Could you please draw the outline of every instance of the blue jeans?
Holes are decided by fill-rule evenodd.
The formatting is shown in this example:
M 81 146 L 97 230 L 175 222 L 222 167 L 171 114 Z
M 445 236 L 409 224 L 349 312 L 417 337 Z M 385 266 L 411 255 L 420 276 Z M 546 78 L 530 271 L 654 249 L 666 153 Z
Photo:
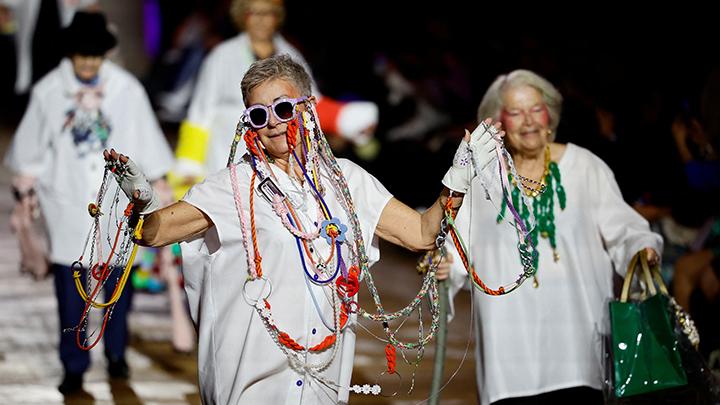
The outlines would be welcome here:
M 77 291 L 70 267 L 53 263 L 51 270 L 54 274 L 54 281 L 60 319 L 60 359 L 66 374 L 83 374 L 88 368 L 90 364 L 90 356 L 88 351 L 80 349 L 76 343 L 76 332 L 68 330 L 77 326 L 81 318 L 85 303 Z M 127 316 L 131 306 L 133 288 L 132 283 L 129 279 L 121 296 L 114 306 L 104 332 L 105 355 L 109 361 L 116 361 L 124 358 L 129 339 Z M 109 299 L 114 288 L 116 276 L 121 273 L 116 269 L 105 285 L 105 302 Z M 81 272 L 82 285 L 85 286 L 86 274 Z M 81 336 L 81 342 L 85 342 L 86 333 L 82 331 Z M 94 333 L 96 337 L 99 330 Z

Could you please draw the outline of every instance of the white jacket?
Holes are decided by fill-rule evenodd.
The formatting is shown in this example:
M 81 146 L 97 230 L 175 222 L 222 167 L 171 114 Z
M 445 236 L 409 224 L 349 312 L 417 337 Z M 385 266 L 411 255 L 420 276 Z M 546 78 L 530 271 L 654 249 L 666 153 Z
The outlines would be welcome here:
M 50 260 L 54 263 L 68 265 L 78 259 L 91 224 L 91 218 L 87 211 L 88 203 L 95 201 L 102 181 L 104 168 L 103 148 L 112 148 L 131 157 L 142 169 L 149 179 L 158 179 L 168 172 L 173 163 L 171 150 L 157 122 L 143 87 L 132 75 L 110 61 L 104 61 L 99 73 L 99 81 L 103 94 L 99 108 L 110 128 L 109 136 L 104 144 L 95 140 L 78 142 L 66 126 L 68 112 L 76 107 L 75 96 L 82 86 L 75 76 L 70 60 L 64 59 L 59 66 L 39 81 L 33 89 L 28 108 L 16 132 L 4 162 L 16 174 L 37 178 L 36 187 L 41 208 L 46 219 L 50 238 Z M 123 210 L 128 200 L 120 193 L 120 206 Z M 114 183 L 109 189 L 114 191 Z

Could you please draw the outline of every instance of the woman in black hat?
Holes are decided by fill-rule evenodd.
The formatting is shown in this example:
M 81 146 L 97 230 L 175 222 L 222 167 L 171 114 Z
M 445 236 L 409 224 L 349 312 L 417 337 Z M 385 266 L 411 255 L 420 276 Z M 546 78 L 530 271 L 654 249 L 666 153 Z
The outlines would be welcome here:
M 144 89 L 136 78 L 106 58 L 106 54 L 118 43 L 115 37 L 108 29 L 105 17 L 101 13 L 77 12 L 69 27 L 62 31 L 60 42 L 66 56 L 59 65 L 36 84 L 32 91 L 30 102 L 4 162 L 15 174 L 16 195 L 21 199 L 36 195 L 47 226 L 50 242 L 48 261 L 54 276 L 60 319 L 60 358 L 66 375 L 58 389 L 63 393 L 78 391 L 82 386 L 82 377 L 90 363 L 89 353 L 77 347 L 74 332 L 62 332 L 78 326 L 85 304 L 76 290 L 70 266 L 78 257 L 92 220 L 87 211 L 87 203 L 96 199 L 104 169 L 102 150 L 109 147 L 134 150 L 133 155 L 150 175 L 151 180 L 161 180 L 172 164 L 172 155 L 165 138 L 158 125 Z M 124 352 L 129 338 L 126 319 L 132 296 L 130 290 L 114 305 L 111 318 L 106 328 L 104 342 L 110 377 L 126 378 L 129 374 Z M 109 243 L 103 239 L 103 247 L 103 251 L 110 251 Z M 108 221 L 110 216 L 105 214 L 100 221 Z

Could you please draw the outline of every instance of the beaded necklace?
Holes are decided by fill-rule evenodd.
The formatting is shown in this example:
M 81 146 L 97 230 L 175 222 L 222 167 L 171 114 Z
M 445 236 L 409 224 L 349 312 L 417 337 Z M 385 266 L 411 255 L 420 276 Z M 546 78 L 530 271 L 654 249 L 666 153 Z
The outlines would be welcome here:
M 311 104 L 309 110 L 301 114 L 302 125 L 289 123 L 288 143 L 293 153 L 291 157 L 301 170 L 326 219 L 320 227 L 320 234 L 331 242 L 344 237 L 345 225 L 335 221 L 323 199 L 324 192 L 323 185 L 319 180 L 321 171 L 336 193 L 337 199 L 350 222 L 350 229 L 343 243 L 348 249 L 348 261 L 352 264 L 347 271 L 338 244 L 334 247 L 338 255 L 335 274 L 329 276 L 326 285 L 332 280 L 336 280 L 334 288 L 339 299 L 334 311 L 338 320 L 335 324 L 334 334 L 323 339 L 322 344 L 312 347 L 321 351 L 335 345 L 349 315 L 356 312 L 366 318 L 381 322 L 387 336 L 386 355 L 389 367 L 385 373 L 395 374 L 395 347 L 418 350 L 418 361 L 422 354 L 422 349 L 432 337 L 437 327 L 437 288 L 433 270 L 427 274 L 423 282 L 423 287 L 414 300 L 403 310 L 390 314 L 385 314 L 368 269 L 368 261 L 358 220 L 346 180 L 318 124 L 314 108 Z M 264 174 L 272 179 L 274 175 L 256 134 L 240 122 L 237 129 L 228 163 L 234 167 L 234 153 L 239 142 L 245 140 L 250 156 L 247 160 L 253 168 L 250 190 L 250 221 L 251 232 L 247 231 L 238 189 L 235 167 L 230 169 L 238 214 L 243 232 L 244 245 L 249 248 L 248 235 L 253 243 L 252 254 L 248 253 L 250 280 L 263 279 L 261 261 L 254 233 L 253 197 L 255 178 Z M 432 318 L 430 332 L 426 337 L 421 327 L 418 343 L 404 343 L 395 338 L 395 331 L 390 330 L 388 322 L 402 316 L 406 317 L 419 307 L 422 298 L 427 296 L 430 300 Z M 297 363 L 294 353 L 305 348 L 274 326 L 267 328 L 283 352 L 287 355 L 292 367 L 297 368 L 318 379 L 327 382 L 317 372 L 328 364 L 310 365 L 303 362 Z M 294 210 L 291 204 L 283 203 L 289 214 L 280 217 L 286 228 L 291 228 L 300 252 L 299 244 L 305 245 L 307 254 L 309 240 L 316 237 L 314 232 L 303 232 L 300 221 L 293 217 Z M 360 308 L 354 298 L 359 287 L 359 279 L 365 280 L 378 307 L 377 313 L 371 313 Z M 361 393 L 379 393 L 379 387 L 352 386 L 351 391 Z M 268 319 L 270 306 L 254 303 L 262 319 Z M 300 149 L 304 154 L 304 162 L 295 154 Z M 299 148 L 295 148 L 298 133 L 300 137 Z M 275 206 L 279 208 L 279 199 L 274 199 Z M 285 214 L 281 208 L 275 214 Z M 314 276 L 305 279 L 317 281 Z M 338 264 L 341 274 L 337 275 Z
M 557 194 L 560 209 L 564 210 L 566 206 L 566 194 L 561 181 L 561 177 L 557 162 L 550 160 L 550 149 L 549 144 L 545 150 L 544 172 L 538 189 L 529 189 L 525 186 L 525 194 L 532 198 L 532 213 L 525 203 L 521 206 L 520 215 L 525 223 L 528 224 L 530 216 L 534 215 L 538 225 L 530 230 L 529 237 L 535 246 L 538 242 L 538 236 L 549 240 L 553 253 L 553 258 L 556 263 L 560 257 L 557 251 L 556 230 L 554 212 L 554 194 Z M 512 174 L 508 174 L 508 178 L 515 186 L 512 191 L 512 201 L 516 206 L 520 199 L 521 191 Z M 507 203 L 504 199 L 500 213 L 497 218 L 498 223 L 502 222 Z M 539 262 L 539 253 L 533 259 L 533 266 L 537 269 Z M 520 176 L 516 176 L 523 182 L 527 183 L 530 179 Z M 534 288 L 539 286 L 537 276 L 534 276 Z
M 134 242 L 134 238 L 139 239 L 141 235 L 143 217 L 139 218 L 137 224 L 133 227 L 129 226 L 134 204 L 129 202 L 122 215 L 118 215 L 117 209 L 119 202 L 120 188 L 118 187 L 112 197 L 107 213 L 101 212 L 108 188 L 108 179 L 112 172 L 121 181 L 126 169 L 124 164 L 119 162 L 106 164 L 102 181 L 96 201 L 88 205 L 88 212 L 93 219 L 91 228 L 87 235 L 80 258 L 71 264 L 71 268 L 76 288 L 80 296 L 86 303 L 79 322 L 72 330 L 76 332 L 76 345 L 83 350 L 90 350 L 99 342 L 103 335 L 108 321 L 111 317 L 115 305 L 120 298 L 129 277 L 138 247 Z M 107 258 L 103 258 L 100 215 L 109 215 L 108 228 L 114 223 L 117 228 L 113 239 L 109 228 L 107 235 L 107 241 L 111 248 Z M 84 339 L 81 334 L 87 330 L 91 309 L 105 309 L 100 329 L 89 333 Z M 122 273 L 116 276 L 113 290 L 107 302 L 102 303 L 97 300 L 100 292 L 110 280 L 115 269 L 123 269 Z M 86 270 L 86 286 L 82 284 L 82 274 Z M 85 255 L 89 246 L 90 251 L 86 259 Z
M 537 269 L 533 262 L 533 258 L 537 257 L 536 243 L 530 238 L 528 229 L 534 229 L 535 221 L 531 214 L 525 221 L 514 206 L 521 205 L 525 210 L 530 201 L 523 193 L 522 198 L 512 201 L 509 196 L 511 174 L 517 176 L 517 172 L 512 158 L 503 144 L 502 139 L 496 137 L 495 151 L 498 163 L 498 173 L 501 180 L 501 187 L 503 194 L 502 210 L 500 217 L 504 217 L 505 206 L 508 207 L 512 215 L 512 224 L 518 239 L 517 249 L 523 270 L 513 282 L 494 289 L 486 285 L 477 273 L 469 257 L 469 251 L 456 226 L 454 220 L 457 213 L 452 207 L 451 198 L 448 198 L 445 208 L 445 216 L 441 225 L 441 231 L 437 238 L 436 244 L 439 246 L 443 245 L 449 233 L 465 269 L 470 277 L 473 285 L 484 293 L 491 296 L 499 296 L 507 294 L 520 287 L 527 278 L 535 275 Z M 481 185 L 485 192 L 485 198 L 492 203 L 490 188 L 481 174 L 483 168 L 477 166 L 477 162 L 471 150 L 459 151 L 455 159 L 466 164 L 472 163 Z M 424 272 L 427 265 L 438 261 L 433 252 L 428 252 L 422 260 L 418 268 L 418 272 Z M 494 137 L 493 128 L 482 122 L 485 131 L 489 130 Z M 439 249 L 440 253 L 444 253 L 443 249 Z M 523 187 L 522 182 L 518 187 Z M 468 193 L 471 197 L 474 193 Z M 469 221 L 472 222 L 471 214 Z

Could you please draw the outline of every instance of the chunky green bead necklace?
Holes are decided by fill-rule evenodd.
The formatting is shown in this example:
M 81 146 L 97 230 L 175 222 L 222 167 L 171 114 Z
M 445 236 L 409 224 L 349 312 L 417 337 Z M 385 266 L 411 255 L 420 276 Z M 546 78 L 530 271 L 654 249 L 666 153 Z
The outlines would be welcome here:
M 550 160 L 550 149 L 548 145 L 545 152 L 545 169 L 540 182 L 520 176 L 519 177 L 527 196 L 533 198 L 533 210 L 536 226 L 532 228 L 529 222 L 530 211 L 526 204 L 522 204 L 520 200 L 521 189 L 511 174 L 508 174 L 509 180 L 515 185 L 511 195 L 514 206 L 519 208 L 519 213 L 527 228 L 531 230 L 529 234 L 533 244 L 537 247 L 539 234 L 542 238 L 548 239 L 553 250 L 553 257 L 556 262 L 560 259 L 557 251 L 556 232 L 554 213 L 554 196 L 556 192 L 561 210 L 566 208 L 566 194 L 561 182 L 561 177 L 557 162 Z M 507 204 L 504 198 L 497 220 L 498 224 L 504 220 Z M 538 270 L 539 253 L 534 256 L 534 268 Z M 538 188 L 528 187 L 528 183 L 538 184 Z M 533 286 L 538 287 L 538 281 L 535 276 Z

